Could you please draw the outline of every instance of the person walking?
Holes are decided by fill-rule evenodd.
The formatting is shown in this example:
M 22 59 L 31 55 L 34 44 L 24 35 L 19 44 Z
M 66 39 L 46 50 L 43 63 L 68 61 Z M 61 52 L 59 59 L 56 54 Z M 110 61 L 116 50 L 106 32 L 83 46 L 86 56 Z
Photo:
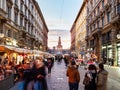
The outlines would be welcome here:
M 84 86 L 85 84 L 84 89 L 85 90 L 97 90 L 96 83 L 97 72 L 96 67 L 94 64 L 90 64 L 88 68 L 88 70 L 85 74 L 85 75 L 83 82 Z
M 69 90 L 78 90 L 79 86 L 80 79 L 80 75 L 78 70 L 74 61 L 71 61 L 70 63 L 70 67 L 69 65 L 67 71 L 66 75 L 68 78 L 69 86 Z
M 47 63 L 48 70 L 48 74 L 51 74 L 51 70 L 53 66 L 53 63 L 52 58 L 48 58 Z
M 45 79 L 46 75 L 46 72 L 44 64 L 42 58 L 38 59 L 37 58 L 34 62 L 34 64 L 32 70 L 33 75 L 34 79 L 34 90 L 48 90 L 47 86 L 46 77 Z
M 107 86 L 108 72 L 104 69 L 104 65 L 102 64 L 103 63 L 99 64 L 99 69 L 97 77 L 97 90 L 107 90 Z

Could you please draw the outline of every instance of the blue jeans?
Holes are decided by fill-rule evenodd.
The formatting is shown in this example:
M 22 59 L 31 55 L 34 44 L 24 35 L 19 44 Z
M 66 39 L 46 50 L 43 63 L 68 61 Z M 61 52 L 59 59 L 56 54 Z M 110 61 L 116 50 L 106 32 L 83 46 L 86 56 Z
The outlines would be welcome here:
M 41 82 L 37 81 L 34 83 L 34 90 L 43 90 Z
M 79 84 L 78 82 L 74 83 L 70 83 L 69 81 L 69 90 L 78 90 Z

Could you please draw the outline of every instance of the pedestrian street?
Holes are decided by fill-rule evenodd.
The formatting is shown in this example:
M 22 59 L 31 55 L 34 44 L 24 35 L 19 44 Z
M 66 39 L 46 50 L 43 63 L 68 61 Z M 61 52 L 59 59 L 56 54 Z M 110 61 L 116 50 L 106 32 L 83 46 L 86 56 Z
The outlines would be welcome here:
M 54 64 L 53 69 L 52 67 L 51 75 L 47 75 L 46 77 L 48 86 L 48 90 L 69 90 L 67 79 L 66 74 L 67 67 L 65 65 L 63 60 L 61 63 L 58 63 L 57 60 Z M 118 73 L 116 72 L 120 69 L 119 68 L 107 67 L 109 66 L 105 65 L 105 69 L 109 72 L 108 79 L 108 90 L 120 90 L 119 87 L 120 87 L 120 83 L 119 78 L 120 80 Z M 84 76 L 84 75 L 86 71 L 84 68 L 84 66 L 80 66 L 79 69 L 80 77 L 79 90 L 84 90 L 84 85 L 82 84 Z M 11 90 L 18 90 L 18 87 L 16 83 L 15 86 L 10 89 Z
M 62 63 L 55 62 L 54 67 L 52 69 L 51 75 L 49 75 L 46 77 L 47 79 L 48 86 L 49 90 L 69 90 L 67 79 L 66 75 L 66 71 L 67 69 L 64 63 L 64 61 L 60 62 Z M 82 73 L 80 73 L 81 78 L 79 86 L 80 89 L 78 90 L 85 90 L 83 89 L 84 87 L 82 83 L 83 78 L 84 74 L 84 69 L 81 69 L 80 72 L 82 71 Z

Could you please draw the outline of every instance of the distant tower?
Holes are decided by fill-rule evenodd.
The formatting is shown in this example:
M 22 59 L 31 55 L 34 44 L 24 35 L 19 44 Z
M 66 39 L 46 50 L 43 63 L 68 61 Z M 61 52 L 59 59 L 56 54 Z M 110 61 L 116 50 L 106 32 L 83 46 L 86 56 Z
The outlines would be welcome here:
M 61 37 L 59 36 L 57 48 L 59 50 L 63 49 L 62 48 L 61 41 Z

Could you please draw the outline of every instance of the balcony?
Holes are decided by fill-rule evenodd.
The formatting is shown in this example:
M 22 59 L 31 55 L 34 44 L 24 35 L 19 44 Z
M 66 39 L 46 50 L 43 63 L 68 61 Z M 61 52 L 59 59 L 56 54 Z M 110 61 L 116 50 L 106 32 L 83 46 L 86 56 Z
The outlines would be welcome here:
M 106 38 L 108 39 L 103 39 L 102 42 L 102 44 L 105 44 L 111 42 L 111 38 Z
M 107 10 L 108 10 L 111 5 L 111 3 L 109 2 L 105 5 L 104 9 Z
M 23 17 L 24 15 L 24 14 L 22 10 L 20 10 L 20 13 Z
M 112 13 L 111 16 L 111 18 L 112 16 L 111 23 L 115 24 L 113 23 L 119 22 L 120 18 L 120 12 L 115 12 L 117 13 Z
M 8 20 L 5 18 L 7 18 L 7 14 L 4 10 L 0 8 L 0 19 Z
M 26 31 L 25 27 L 21 26 L 19 27 L 20 31 L 26 32 Z
M 7 2 L 8 2 L 12 5 L 13 5 L 13 1 L 11 0 L 7 0 Z
M 101 35 L 101 29 L 102 28 L 98 27 L 92 31 L 91 34 L 92 35 L 95 37 L 99 37 L 97 36 Z
M 35 35 L 31 35 L 31 38 L 34 39 L 35 39 Z
M 19 12 L 19 8 L 16 4 L 14 8 L 15 10 L 15 11 Z

